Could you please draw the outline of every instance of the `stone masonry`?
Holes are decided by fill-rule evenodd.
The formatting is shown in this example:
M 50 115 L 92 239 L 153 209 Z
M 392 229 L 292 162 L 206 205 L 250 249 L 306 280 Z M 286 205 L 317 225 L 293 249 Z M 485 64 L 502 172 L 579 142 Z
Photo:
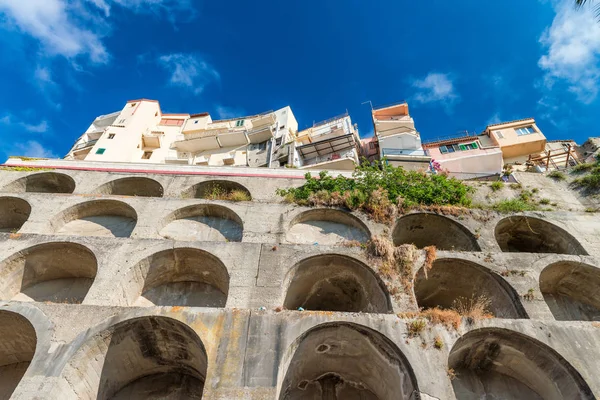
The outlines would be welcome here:
M 306 208 L 283 203 L 274 190 L 303 184 L 302 175 L 256 177 L 249 168 L 228 173 L 196 174 L 91 171 L 81 162 L 80 169 L 29 170 L 5 168 L 0 175 L 0 399 L 341 399 L 594 399 L 600 397 L 600 322 L 600 292 L 600 225 L 597 215 L 576 211 L 534 212 L 517 215 L 498 214 L 446 216 L 415 211 L 398 219 L 392 228 L 373 222 L 361 214 L 335 209 Z M 361 247 L 346 245 L 351 241 L 365 242 L 374 235 L 386 235 L 394 244 L 437 245 L 437 258 L 426 278 L 423 270 L 415 267 L 414 288 L 408 299 L 393 294 Z M 463 322 L 458 330 L 430 323 L 415 337 L 408 337 L 411 320 L 397 317 L 399 313 L 417 311 L 419 307 L 450 307 L 455 298 L 485 294 L 495 318 Z M 221 187 L 247 191 L 253 200 L 239 202 L 203 200 L 206 187 L 216 180 Z

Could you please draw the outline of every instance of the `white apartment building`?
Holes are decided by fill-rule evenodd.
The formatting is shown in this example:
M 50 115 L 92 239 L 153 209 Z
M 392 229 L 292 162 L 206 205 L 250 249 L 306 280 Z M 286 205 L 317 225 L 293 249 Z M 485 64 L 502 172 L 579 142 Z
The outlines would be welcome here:
M 121 111 L 97 117 L 84 134 L 80 137 L 64 159 L 77 160 L 118 162 L 166 163 L 217 166 L 265 166 L 278 167 L 287 163 L 293 147 L 288 145 L 292 142 L 299 126 L 290 107 L 257 115 L 224 120 L 213 121 L 209 113 L 195 114 L 163 114 L 158 101 L 142 99 L 129 101 Z
M 165 161 L 169 163 L 175 163 L 214 166 L 246 166 L 259 167 L 263 166 L 278 167 L 288 162 L 288 144 L 292 142 L 298 129 L 298 124 L 290 107 L 288 106 L 276 111 L 271 111 L 256 115 L 222 120 L 212 120 L 209 114 L 199 114 L 190 116 L 185 123 L 180 134 L 172 144 L 169 154 Z
M 346 113 L 315 124 L 311 127 L 298 133 L 295 143 L 293 166 L 302 169 L 322 169 L 345 170 L 353 170 L 359 162 L 359 147 L 360 139 L 357 126 L 352 124 L 350 116 Z
M 405 102 L 382 107 L 372 110 L 372 117 L 374 128 L 374 132 L 379 144 L 380 158 L 386 158 L 389 163 L 395 166 L 401 166 L 406 169 L 417 170 L 423 170 L 428 168 L 431 158 L 426 151 L 422 147 L 420 134 L 415 128 L 414 119 L 409 115 L 408 106 L 406 102 Z

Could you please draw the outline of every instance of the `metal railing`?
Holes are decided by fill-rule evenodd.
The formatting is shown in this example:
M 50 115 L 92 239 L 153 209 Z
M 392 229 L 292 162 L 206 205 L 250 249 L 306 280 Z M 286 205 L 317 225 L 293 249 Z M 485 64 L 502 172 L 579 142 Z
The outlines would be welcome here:
M 478 136 L 478 134 L 474 132 L 463 131 L 461 132 L 457 132 L 457 134 L 437 137 L 436 138 L 426 139 L 421 142 L 424 144 L 429 144 L 446 141 L 451 140 L 458 140 L 463 138 L 466 139 L 472 138 Z
M 349 116 L 348 111 L 346 111 L 346 112 L 337 116 L 318 122 L 313 123 L 313 128 L 330 123 L 334 121 L 342 119 Z
M 409 149 L 399 149 L 383 148 L 382 150 L 382 154 L 385 158 L 385 156 L 397 155 L 416 156 L 429 156 L 429 152 L 427 150 Z
M 329 154 L 324 156 L 320 156 L 306 160 L 304 160 L 304 165 L 313 165 L 325 162 L 341 160 L 342 159 L 352 159 L 356 161 L 358 157 L 356 152 L 353 148 L 353 150 L 338 152 Z
M 85 148 L 93 146 L 99 140 L 97 139 L 89 141 L 76 145 L 73 149 L 73 151 L 77 151 Z

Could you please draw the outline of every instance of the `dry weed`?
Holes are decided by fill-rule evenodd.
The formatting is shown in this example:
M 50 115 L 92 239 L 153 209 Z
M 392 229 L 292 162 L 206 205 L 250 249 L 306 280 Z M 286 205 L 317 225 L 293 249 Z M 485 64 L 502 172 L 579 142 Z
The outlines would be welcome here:
M 411 321 L 407 323 L 407 331 L 409 338 L 413 338 L 419 335 L 425 328 L 427 324 L 426 320 L 422 319 L 416 319 L 418 320 Z
M 367 251 L 370 256 L 375 257 L 381 258 L 385 261 L 392 262 L 394 261 L 394 248 L 393 244 L 387 237 L 383 235 L 373 236 L 371 240 L 367 244 Z
M 482 319 L 493 318 L 493 314 L 488 311 L 491 301 L 487 297 L 482 295 L 477 297 L 473 296 L 469 298 L 460 297 L 454 301 L 452 308 L 454 310 L 461 316 L 467 319 L 468 323 L 473 323 Z
M 425 260 L 423 265 L 423 269 L 424 273 L 426 279 L 428 279 L 428 271 L 433 267 L 433 263 L 434 263 L 437 257 L 437 250 L 435 245 L 431 245 L 433 246 L 428 246 L 424 247 L 425 255 Z
M 449 309 L 441 309 L 436 307 L 436 308 L 422 310 L 417 313 L 404 313 L 398 314 L 398 317 L 403 318 L 422 318 L 426 319 L 431 323 L 435 325 L 441 325 L 449 330 L 453 329 L 458 330 L 461 324 L 461 317 L 457 311 Z
M 435 348 L 440 350 L 444 347 L 444 343 L 442 339 L 438 334 L 434 339 L 434 346 Z

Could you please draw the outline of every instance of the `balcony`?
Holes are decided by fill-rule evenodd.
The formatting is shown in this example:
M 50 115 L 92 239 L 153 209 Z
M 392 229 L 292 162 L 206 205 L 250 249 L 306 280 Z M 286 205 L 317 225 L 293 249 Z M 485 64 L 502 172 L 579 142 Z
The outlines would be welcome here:
M 274 137 L 274 133 L 275 129 L 274 129 L 273 125 L 266 125 L 266 126 L 255 128 L 251 131 L 248 132 L 248 138 L 249 142 L 255 144 L 264 142 Z
M 161 147 L 162 139 L 164 136 L 164 132 L 158 131 L 149 131 L 142 134 L 142 146 L 145 148 L 151 148 L 153 149 Z
M 302 164 L 301 169 L 331 169 L 352 170 L 358 162 L 358 155 L 356 149 L 356 142 L 353 134 L 348 134 L 297 147 L 297 151 L 302 159 Z
M 353 170 L 359 162 L 357 153 L 355 149 L 347 149 L 347 150 L 313 158 L 313 159 L 304 160 L 304 165 L 299 169 L 322 169 L 345 170 Z
M 383 157 L 394 156 L 405 156 L 428 157 L 429 155 L 428 150 L 403 149 L 399 149 L 383 148 L 381 152 Z
M 266 113 L 268 114 L 263 114 L 251 120 L 252 128 L 253 130 L 260 129 L 265 127 L 274 125 L 276 122 L 276 118 L 274 113 Z
M 247 127 L 238 127 L 230 128 L 224 124 L 214 124 L 209 129 L 197 132 L 177 136 L 176 141 L 172 144 L 172 148 L 186 152 L 197 152 L 222 148 L 223 147 L 229 147 L 240 146 L 250 143 L 247 136 L 248 132 Z
M 86 150 L 88 151 L 95 145 L 98 140 L 94 140 L 89 140 L 89 141 L 78 144 L 72 149 L 73 153 L 78 153 L 82 152 Z
M 93 128 L 95 129 L 86 133 L 86 134 L 89 140 L 97 140 L 104 134 L 105 130 L 105 128 Z
M 173 152 L 171 151 L 165 158 L 165 163 L 170 164 L 189 164 L 189 162 L 190 154 L 185 152 Z

